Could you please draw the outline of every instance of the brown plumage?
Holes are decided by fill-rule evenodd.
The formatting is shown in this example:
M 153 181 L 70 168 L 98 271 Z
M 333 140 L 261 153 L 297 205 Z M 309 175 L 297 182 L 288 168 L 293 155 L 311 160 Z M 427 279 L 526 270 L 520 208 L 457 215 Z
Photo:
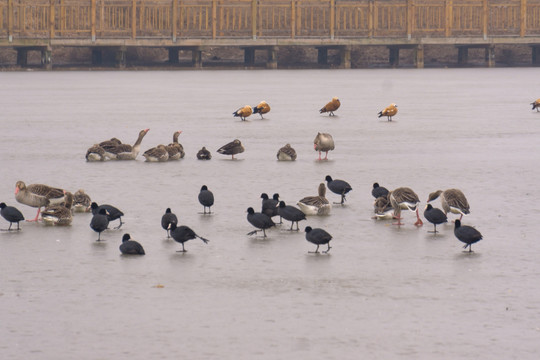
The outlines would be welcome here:
M 169 154 L 165 146 L 161 144 L 156 147 L 146 150 L 143 154 L 147 162 L 164 162 L 168 160 L 169 158 Z
M 107 160 L 107 158 L 106 153 L 104 148 L 98 144 L 94 144 L 93 146 L 88 149 L 85 156 L 86 160 L 90 162 L 97 161 L 103 161 Z
M 114 137 L 109 140 L 104 141 L 100 143 L 99 142 L 99 146 L 103 147 L 112 146 L 116 146 L 122 144 L 122 142 L 118 139 Z
M 106 152 L 108 157 L 112 159 L 119 160 L 134 160 L 137 156 L 139 154 L 140 148 L 141 143 L 145 135 L 148 133 L 149 129 L 145 129 L 140 131 L 137 139 L 133 145 L 125 144 L 121 144 L 114 146 L 106 147 L 104 148 Z
M 181 131 L 176 131 L 173 135 L 173 142 L 167 145 L 166 148 L 168 152 L 169 156 L 168 160 L 177 160 L 184 157 L 185 155 L 184 149 L 183 147 L 178 141 L 179 135 L 183 132 Z
M 378 117 L 387 116 L 387 120 L 390 121 L 392 121 L 392 117 L 396 115 L 398 111 L 397 106 L 395 103 L 392 103 L 384 109 L 378 113 Z
M 334 114 L 333 112 L 337 110 L 340 106 L 340 101 L 337 97 L 333 97 L 331 101 L 327 103 L 324 107 L 319 110 L 321 112 L 319 113 L 324 113 L 329 112 L 329 116 L 334 116 Z
M 197 156 L 197 159 L 202 160 L 210 160 L 212 156 L 211 155 L 210 151 L 209 151 L 203 146 L 198 152 L 196 156 Z
M 243 121 L 247 120 L 245 119 L 251 115 L 252 115 L 253 111 L 252 107 L 248 105 L 243 106 L 245 107 L 240 108 L 234 112 L 233 111 L 233 116 L 236 117 L 241 117 L 242 122 Z
M 407 187 L 401 187 L 391 191 L 388 195 L 388 197 L 394 210 L 394 217 L 399 221 L 394 225 L 404 225 L 401 222 L 401 210 L 403 209 L 412 211 L 416 212 L 417 220 L 414 225 L 419 226 L 423 225 L 423 223 L 419 216 L 418 207 L 420 201 L 418 195 L 411 189 Z
M 538 113 L 539 110 L 540 112 L 540 98 L 531 103 L 532 107 L 532 110 L 536 109 Z
M 74 212 L 88 212 L 91 210 L 90 206 L 92 201 L 89 195 L 85 193 L 84 189 L 79 189 L 73 196 L 73 203 L 72 207 Z
M 240 153 L 244 152 L 245 149 L 241 143 L 240 140 L 236 139 L 235 140 L 227 144 L 226 144 L 217 150 L 218 153 L 226 155 L 231 155 L 233 160 L 234 159 L 234 155 Z
M 286 144 L 286 145 L 279 149 L 276 155 L 278 160 L 283 161 L 292 161 L 296 160 L 297 156 L 297 154 L 294 148 L 292 148 L 290 144 Z
M 265 114 L 269 112 L 270 111 L 270 107 L 269 104 L 264 101 L 261 101 L 257 106 L 253 107 L 253 114 L 254 114 L 258 113 L 261 117 L 262 120 L 263 118 L 263 114 Z
M 315 138 L 314 141 L 314 149 L 319 152 L 319 160 L 323 160 L 321 158 L 321 152 L 325 151 L 326 155 L 324 159 L 325 160 L 327 160 L 328 151 L 334 150 L 335 147 L 333 138 L 330 134 L 326 133 L 321 133 L 319 132 Z
M 460 221 L 464 215 L 470 214 L 470 207 L 468 202 L 465 196 L 461 190 L 457 189 L 448 189 L 444 191 L 440 190 L 429 194 L 428 199 L 428 203 L 440 197 L 441 201 L 441 206 L 446 215 L 449 212 L 460 215 Z
M 325 196 L 326 194 L 326 187 L 324 183 L 320 183 L 318 190 L 318 196 L 309 196 L 304 198 L 297 202 L 297 204 L 304 214 L 309 215 L 327 215 L 330 213 L 332 206 Z
M 15 191 L 15 197 L 18 202 L 33 207 L 37 207 L 38 209 L 35 219 L 28 221 L 37 221 L 40 215 L 41 207 L 57 204 L 64 202 L 64 190 L 59 188 L 55 188 L 42 184 L 31 184 L 27 186 L 23 181 L 17 181 Z
M 73 195 L 69 192 L 65 192 L 65 204 L 61 205 L 51 205 L 46 207 L 42 212 L 42 219 L 44 224 L 51 225 L 58 225 L 63 226 L 72 224 L 72 214 L 71 210 L 73 201 Z

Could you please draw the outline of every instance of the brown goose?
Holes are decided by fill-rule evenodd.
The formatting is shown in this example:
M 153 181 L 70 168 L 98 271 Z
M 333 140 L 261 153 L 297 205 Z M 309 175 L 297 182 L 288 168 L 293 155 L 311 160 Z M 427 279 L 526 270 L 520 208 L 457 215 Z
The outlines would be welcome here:
M 375 219 L 384 220 L 394 219 L 393 218 L 393 216 L 394 210 L 392 206 L 390 201 L 387 196 L 381 196 L 376 199 L 374 203 L 374 207 Z
M 265 114 L 269 112 L 270 111 L 270 107 L 268 103 L 265 101 L 261 101 L 257 106 L 253 107 L 253 114 L 258 113 L 261 117 L 262 120 L 263 118 L 263 114 Z
M 401 187 L 392 191 L 388 194 L 391 204 L 394 209 L 394 217 L 399 221 L 394 225 L 404 225 L 401 222 L 401 211 L 402 209 L 411 211 L 416 212 L 417 220 L 414 225 L 422 227 L 423 223 L 419 216 L 418 207 L 420 203 L 418 195 L 411 189 L 407 187 Z
M 470 212 L 470 207 L 468 202 L 465 196 L 461 190 L 457 189 L 448 189 L 444 191 L 438 190 L 435 192 L 429 194 L 427 202 L 430 202 L 440 197 L 441 201 L 441 206 L 446 215 L 449 212 L 456 214 L 460 214 L 460 221 L 464 215 L 468 215 Z
M 328 215 L 330 212 L 332 207 L 329 201 L 325 198 L 326 192 L 326 187 L 324 183 L 321 183 L 318 188 L 318 196 L 309 196 L 304 198 L 297 202 L 297 204 L 304 214 L 309 215 Z
M 226 144 L 217 150 L 218 153 L 226 155 L 231 155 L 233 160 L 234 159 L 234 155 L 240 153 L 244 152 L 245 148 L 244 147 L 238 139 L 235 139 L 235 140 L 227 144 Z
M 178 141 L 179 135 L 183 132 L 181 131 L 176 131 L 173 135 L 173 142 L 167 145 L 166 148 L 169 155 L 168 161 L 169 160 L 178 160 L 184 157 L 185 155 L 184 149 L 183 147 Z
M 161 144 L 156 147 L 146 150 L 143 154 L 147 162 L 164 162 L 168 160 L 169 158 L 169 154 L 165 146 Z
M 99 161 L 103 161 L 107 160 L 105 149 L 98 144 L 94 144 L 93 146 L 88 149 L 85 157 L 88 162 Z
M 252 115 L 253 111 L 252 107 L 248 105 L 244 105 L 246 106 L 240 108 L 234 112 L 233 111 L 233 116 L 236 117 L 240 117 L 242 121 L 245 121 L 248 116 Z
M 296 160 L 297 156 L 296 152 L 294 148 L 292 148 L 290 144 L 286 144 L 286 145 L 280 148 L 277 153 L 277 159 L 281 161 L 292 161 Z
M 105 149 L 107 156 L 112 159 L 119 160 L 134 160 L 137 156 L 140 150 L 140 146 L 143 139 L 149 130 L 150 129 L 146 129 L 140 131 L 137 139 L 133 146 L 128 144 L 120 144 L 115 146 L 107 147 Z
M 118 139 L 114 137 L 109 140 L 104 141 L 98 144 L 100 145 L 98 146 L 105 147 L 103 148 L 107 147 L 116 146 L 122 144 L 122 142 Z
M 319 160 L 323 160 L 321 158 L 321 153 L 323 150 L 326 154 L 324 160 L 327 160 L 328 151 L 334 150 L 335 147 L 333 138 L 330 134 L 326 133 L 321 133 L 319 132 L 315 138 L 314 141 L 314 149 L 319 152 Z
M 69 192 L 65 192 L 65 205 L 59 205 L 61 204 L 47 206 L 42 212 L 42 219 L 44 224 L 49 225 L 59 225 L 61 226 L 70 225 L 72 221 L 72 215 L 71 211 L 73 200 L 73 195 Z
M 17 181 L 15 191 L 15 197 L 18 202 L 33 207 L 37 207 L 38 209 L 36 216 L 33 220 L 27 220 L 30 221 L 37 221 L 40 214 L 41 207 L 62 203 L 64 200 L 64 189 L 55 188 L 41 184 L 32 184 L 27 186 L 23 181 Z
M 198 152 L 196 156 L 197 156 L 197 159 L 202 160 L 210 160 L 212 156 L 211 155 L 210 151 L 209 151 L 203 146 Z
M 73 196 L 73 204 L 72 206 L 73 212 L 89 212 L 91 209 L 91 199 L 89 195 L 87 195 L 83 189 L 79 189 Z
M 398 111 L 397 106 L 395 103 L 392 103 L 384 109 L 378 113 L 378 117 L 386 116 L 388 121 L 392 121 L 392 117 L 396 115 Z
M 327 103 L 324 107 L 319 110 L 321 114 L 322 113 L 329 112 L 329 116 L 335 116 L 333 112 L 337 110 L 340 106 L 340 101 L 337 97 L 333 97 L 331 101 Z

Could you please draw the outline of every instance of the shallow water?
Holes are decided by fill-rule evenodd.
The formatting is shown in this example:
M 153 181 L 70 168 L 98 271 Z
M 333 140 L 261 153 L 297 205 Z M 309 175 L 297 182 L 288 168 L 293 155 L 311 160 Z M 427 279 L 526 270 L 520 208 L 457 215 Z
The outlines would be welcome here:
M 75 214 L 73 224 L 65 228 L 22 222 L 22 232 L 0 232 L 0 307 L 2 314 L 0 352 L 5 359 L 87 359 L 214 358 L 229 359 L 324 358 L 329 359 L 386 358 L 536 359 L 540 334 L 538 214 L 539 113 L 530 110 L 529 103 L 539 96 L 535 80 L 540 70 L 532 68 L 500 69 L 436 69 L 125 72 L 0 72 L 1 140 L 0 200 L 17 207 L 30 220 L 37 210 L 15 202 L 14 191 L 16 180 L 53 185 L 74 192 L 81 187 L 98 203 L 114 204 L 125 212 L 123 228 L 104 231 L 101 243 L 89 226 L 90 214 Z M 440 235 L 429 234 L 431 223 L 416 229 L 414 213 L 404 212 L 404 227 L 372 219 L 371 185 L 376 181 L 390 189 L 408 185 L 420 195 L 422 211 L 429 192 L 455 187 L 465 191 L 472 211 L 462 222 L 480 229 L 485 238 L 473 246 L 474 253 L 465 253 L 450 224 L 440 226 Z M 322 227 L 333 235 L 331 253 L 315 255 L 303 232 L 288 232 L 289 223 L 268 231 L 269 238 L 245 235 L 254 228 L 246 221 L 247 206 L 260 210 L 260 193 L 278 193 L 289 205 L 315 192 L 326 175 L 349 181 L 353 188 L 344 207 L 335 204 L 329 217 L 310 217 L 299 226 Z M 143 128 L 150 128 L 140 151 L 170 141 L 177 129 L 187 156 L 179 162 L 145 163 L 140 155 L 137 161 L 88 163 L 83 159 L 88 146 L 114 136 L 131 144 Z M 169 206 L 184 224 L 211 241 L 206 245 L 200 240 L 186 242 L 187 254 L 177 252 L 182 246 L 166 238 L 159 219 Z M 230 114 L 238 107 L 265 99 L 273 108 L 261 121 L 256 114 L 244 123 Z M 337 145 L 327 161 L 318 161 L 312 142 L 318 131 L 331 132 Z M 146 257 L 121 257 L 118 247 L 125 231 L 145 246 Z M 203 216 L 196 196 L 204 183 L 217 197 L 212 216 Z M 235 161 L 214 151 L 237 137 L 247 149 Z M 299 152 L 296 162 L 276 162 L 276 151 L 288 142 Z M 317 112 L 334 95 L 343 103 L 333 119 Z M 376 118 L 377 112 L 394 101 L 400 110 L 392 122 Z M 204 145 L 214 153 L 212 161 L 197 161 L 194 154 Z M 340 197 L 328 192 L 331 202 Z

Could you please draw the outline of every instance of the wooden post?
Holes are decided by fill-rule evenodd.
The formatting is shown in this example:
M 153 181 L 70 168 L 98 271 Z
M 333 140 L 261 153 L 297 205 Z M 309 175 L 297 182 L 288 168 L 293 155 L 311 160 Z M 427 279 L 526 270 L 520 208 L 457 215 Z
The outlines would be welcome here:
M 458 46 L 458 64 L 459 66 L 463 66 L 467 64 L 468 60 L 468 47 L 464 46 L 460 46 L 459 48 Z
M 350 69 L 351 67 L 351 47 L 349 46 L 344 46 L 340 48 L 340 68 L 345 69 Z
M 424 68 L 424 45 L 422 44 L 420 44 L 416 47 L 415 52 L 415 62 L 416 68 Z
M 317 48 L 318 52 L 318 56 L 317 61 L 318 65 L 327 65 L 328 63 L 328 48 L 324 47 L 319 47 Z
M 526 29 L 527 25 L 526 21 L 527 17 L 527 0 L 521 0 L 520 13 L 520 37 L 524 37 L 526 34 Z
M 532 65 L 535 66 L 539 66 L 540 64 L 540 46 L 533 46 L 535 45 L 531 46 L 532 52 Z
M 371 39 L 374 35 L 374 5 L 373 0 L 370 0 L 369 3 L 368 25 L 368 35 Z
M 172 7 L 172 41 L 175 42 L 176 42 L 177 30 L 177 25 L 178 5 L 178 0 L 173 0 Z
M 330 38 L 333 39 L 334 39 L 335 31 L 335 0 L 331 0 L 330 3 Z
M 216 39 L 217 33 L 217 0 L 213 0 L 212 3 L 212 38 L 215 39 Z
M 252 26 L 252 37 L 254 41 L 257 37 L 257 4 L 258 0 L 252 0 L 251 10 Z
M 494 46 L 488 46 L 485 50 L 485 58 L 489 67 L 495 67 L 495 51 Z
M 10 42 L 12 41 L 13 31 L 13 0 L 8 0 L 8 38 Z
M 294 40 L 296 33 L 296 2 L 297 1 L 293 0 L 291 2 L 291 38 L 293 38 Z
M 64 35 L 63 34 L 65 30 L 66 14 L 66 12 L 64 4 L 64 0 L 60 0 L 60 35 Z
M 278 47 L 276 46 L 270 46 L 272 47 L 268 48 L 268 58 L 266 66 L 266 68 L 271 69 L 277 69 L 277 53 Z
M 132 38 L 134 39 L 136 38 L 137 30 L 136 14 L 137 6 L 137 2 L 136 0 L 132 0 L 132 12 L 131 16 L 132 26 Z
M 407 0 L 407 39 L 409 39 L 410 40 L 412 36 L 413 20 L 413 5 L 412 0 Z
M 390 46 L 388 47 L 389 51 L 389 63 L 391 67 L 395 67 L 394 68 L 399 66 L 399 47 L 395 46 Z
M 51 39 L 54 38 L 55 34 L 55 28 L 54 30 L 55 24 L 55 0 L 50 0 L 50 15 L 49 19 L 50 31 L 50 37 Z
M 95 42 L 96 40 L 96 10 L 97 12 L 96 5 L 96 0 L 91 0 L 91 32 L 92 42 Z
M 452 33 L 453 21 L 453 4 L 452 0 L 446 0 L 445 5 L 445 35 L 446 37 L 450 37 Z
M 170 47 L 172 48 L 168 48 L 168 62 L 172 64 L 178 64 L 179 62 L 179 48 L 175 47 Z
M 484 39 L 487 39 L 488 31 L 488 4 L 487 0 L 483 0 L 483 35 Z

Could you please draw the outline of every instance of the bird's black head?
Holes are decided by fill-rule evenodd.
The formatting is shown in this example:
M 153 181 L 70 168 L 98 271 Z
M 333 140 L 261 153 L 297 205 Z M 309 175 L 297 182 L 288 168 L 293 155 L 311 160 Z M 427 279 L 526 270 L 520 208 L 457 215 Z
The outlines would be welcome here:
M 168 230 L 174 231 L 177 227 L 177 224 L 175 222 L 171 222 L 168 227 Z
M 255 212 L 253 208 L 251 207 L 250 206 L 247 210 L 248 214 L 254 214 Z
M 92 202 L 91 205 L 91 209 L 97 209 L 98 207 L 97 203 L 96 202 Z
M 125 233 L 127 234 L 124 234 L 122 238 L 122 242 L 125 242 L 131 240 L 130 234 L 129 233 Z
M 6 206 L 7 205 L 3 202 L 1 203 L 0 204 L 0 209 L 4 209 Z
M 308 233 L 313 230 L 312 229 L 310 226 L 309 227 L 308 225 L 305 229 L 305 232 Z
M 379 187 L 380 186 L 376 181 L 373 185 L 373 187 L 374 189 Z
M 455 220 L 455 228 L 459 228 L 461 225 L 461 221 L 459 220 Z
M 434 209 L 433 208 L 431 204 L 427 204 L 425 209 L 428 210 Z
M 273 199 L 279 201 L 279 195 L 280 194 L 277 193 L 273 194 Z
M 279 203 L 279 207 L 282 208 L 284 208 L 286 205 L 284 201 L 280 201 Z
M 171 213 L 171 209 L 169 208 L 167 208 L 165 212 L 168 214 Z
M 208 187 L 205 185 L 204 184 L 201 188 L 201 191 L 206 190 L 208 190 Z
M 328 182 L 332 182 L 333 180 L 331 176 L 329 175 L 328 174 L 325 178 L 326 181 Z
M 268 195 L 266 193 L 262 193 L 260 197 L 261 198 L 265 200 L 269 199 Z

